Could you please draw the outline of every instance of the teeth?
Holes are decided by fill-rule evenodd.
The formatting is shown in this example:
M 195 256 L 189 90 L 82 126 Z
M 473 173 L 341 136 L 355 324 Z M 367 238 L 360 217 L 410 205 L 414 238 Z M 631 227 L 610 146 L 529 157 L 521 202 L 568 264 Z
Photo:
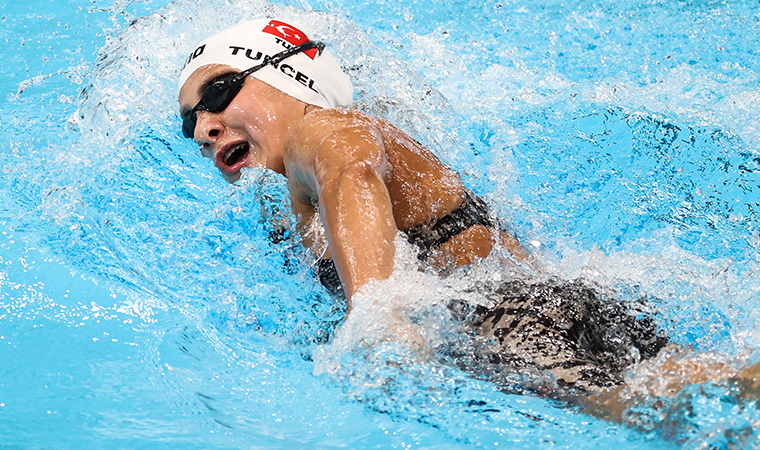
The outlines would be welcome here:
M 233 165 L 243 159 L 248 150 L 248 143 L 241 143 L 230 148 L 225 154 L 223 158 L 224 163 L 229 166 Z

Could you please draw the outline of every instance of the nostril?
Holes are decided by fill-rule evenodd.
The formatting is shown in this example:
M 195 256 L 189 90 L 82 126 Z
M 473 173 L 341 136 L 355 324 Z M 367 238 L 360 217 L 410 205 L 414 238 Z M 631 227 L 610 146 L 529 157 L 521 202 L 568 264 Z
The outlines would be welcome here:
M 219 130 L 215 129 L 213 129 L 209 131 L 209 136 L 212 137 L 217 137 L 219 134 Z

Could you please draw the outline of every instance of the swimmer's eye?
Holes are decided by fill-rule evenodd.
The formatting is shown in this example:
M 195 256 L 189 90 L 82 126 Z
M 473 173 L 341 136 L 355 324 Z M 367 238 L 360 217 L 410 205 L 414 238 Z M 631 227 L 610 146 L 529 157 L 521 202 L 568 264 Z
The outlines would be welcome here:
M 187 138 L 193 138 L 196 124 L 198 111 L 208 111 L 212 113 L 218 113 L 224 110 L 232 101 L 240 91 L 245 80 L 244 72 L 240 73 L 233 72 L 224 74 L 217 77 L 208 84 L 204 90 L 200 102 L 191 110 L 186 112 L 182 117 L 183 123 L 182 127 L 183 135 Z

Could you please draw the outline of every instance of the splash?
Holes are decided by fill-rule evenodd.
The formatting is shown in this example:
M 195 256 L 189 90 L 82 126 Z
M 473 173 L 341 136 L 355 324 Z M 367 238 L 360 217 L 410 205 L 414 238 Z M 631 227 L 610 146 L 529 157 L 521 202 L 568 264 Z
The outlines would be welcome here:
M 570 280 L 581 277 L 606 287 L 625 303 L 645 298 L 648 310 L 675 342 L 741 362 L 759 345 L 753 315 L 757 300 L 757 195 L 756 38 L 731 34 L 756 26 L 756 16 L 746 4 L 688 3 L 494 2 L 375 3 L 228 1 L 213 4 L 179 0 L 162 7 L 122 1 L 92 11 L 108 11 L 97 32 L 106 34 L 97 56 L 14 78 L 0 123 L 19 132 L 3 141 L 3 223 L 9 234 L 1 256 L 9 269 L 3 271 L 0 324 L 43 324 L 52 331 L 19 348 L 19 367 L 39 367 L 39 347 L 57 350 L 41 373 L 67 373 L 66 353 L 94 364 L 76 366 L 72 398 L 103 398 L 86 386 L 98 386 L 125 401 L 123 409 L 105 405 L 77 430 L 95 440 L 132 444 L 129 436 L 158 442 L 162 430 L 176 443 L 224 447 L 258 445 L 275 447 L 388 446 L 565 446 L 668 446 L 648 431 L 664 423 L 682 426 L 670 437 L 691 446 L 751 442 L 757 417 L 750 404 L 734 408 L 729 386 L 706 385 L 693 388 L 672 405 L 691 407 L 692 417 L 661 417 L 657 395 L 630 414 L 652 423 L 641 433 L 599 421 L 544 399 L 504 394 L 440 357 L 442 347 L 468 344 L 446 303 L 454 299 L 482 305 L 482 292 L 519 275 L 496 258 L 444 278 L 418 271 L 414 257 L 401 252 L 393 278 L 364 293 L 345 323 L 341 306 L 314 283 L 307 253 L 293 234 L 284 179 L 251 170 L 238 185 L 228 186 L 179 134 L 175 84 L 181 62 L 197 41 L 242 19 L 275 15 L 304 22 L 332 49 L 357 86 L 357 108 L 392 121 L 452 165 L 534 251 L 546 275 Z M 61 292 L 41 292 L 34 277 L 45 271 Z M 72 411 L 91 411 L 94 406 L 59 407 L 68 424 L 80 422 Z M 21 444 L 50 444 L 28 432 Z M 45 392 L 23 384 L 32 398 L 46 399 Z M 154 413 L 134 414 L 147 403 Z M 33 379 L 13 371 L 9 379 Z

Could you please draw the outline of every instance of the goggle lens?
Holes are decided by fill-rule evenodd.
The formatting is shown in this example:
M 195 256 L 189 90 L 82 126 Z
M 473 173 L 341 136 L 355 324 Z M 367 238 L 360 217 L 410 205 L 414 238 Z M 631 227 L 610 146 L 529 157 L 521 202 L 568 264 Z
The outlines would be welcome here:
M 193 138 L 196 124 L 198 111 L 207 111 L 213 113 L 218 113 L 226 109 L 241 89 L 245 78 L 240 72 L 224 74 L 216 78 L 205 88 L 200 101 L 187 116 L 183 117 L 183 123 L 182 127 L 183 135 L 187 138 Z

